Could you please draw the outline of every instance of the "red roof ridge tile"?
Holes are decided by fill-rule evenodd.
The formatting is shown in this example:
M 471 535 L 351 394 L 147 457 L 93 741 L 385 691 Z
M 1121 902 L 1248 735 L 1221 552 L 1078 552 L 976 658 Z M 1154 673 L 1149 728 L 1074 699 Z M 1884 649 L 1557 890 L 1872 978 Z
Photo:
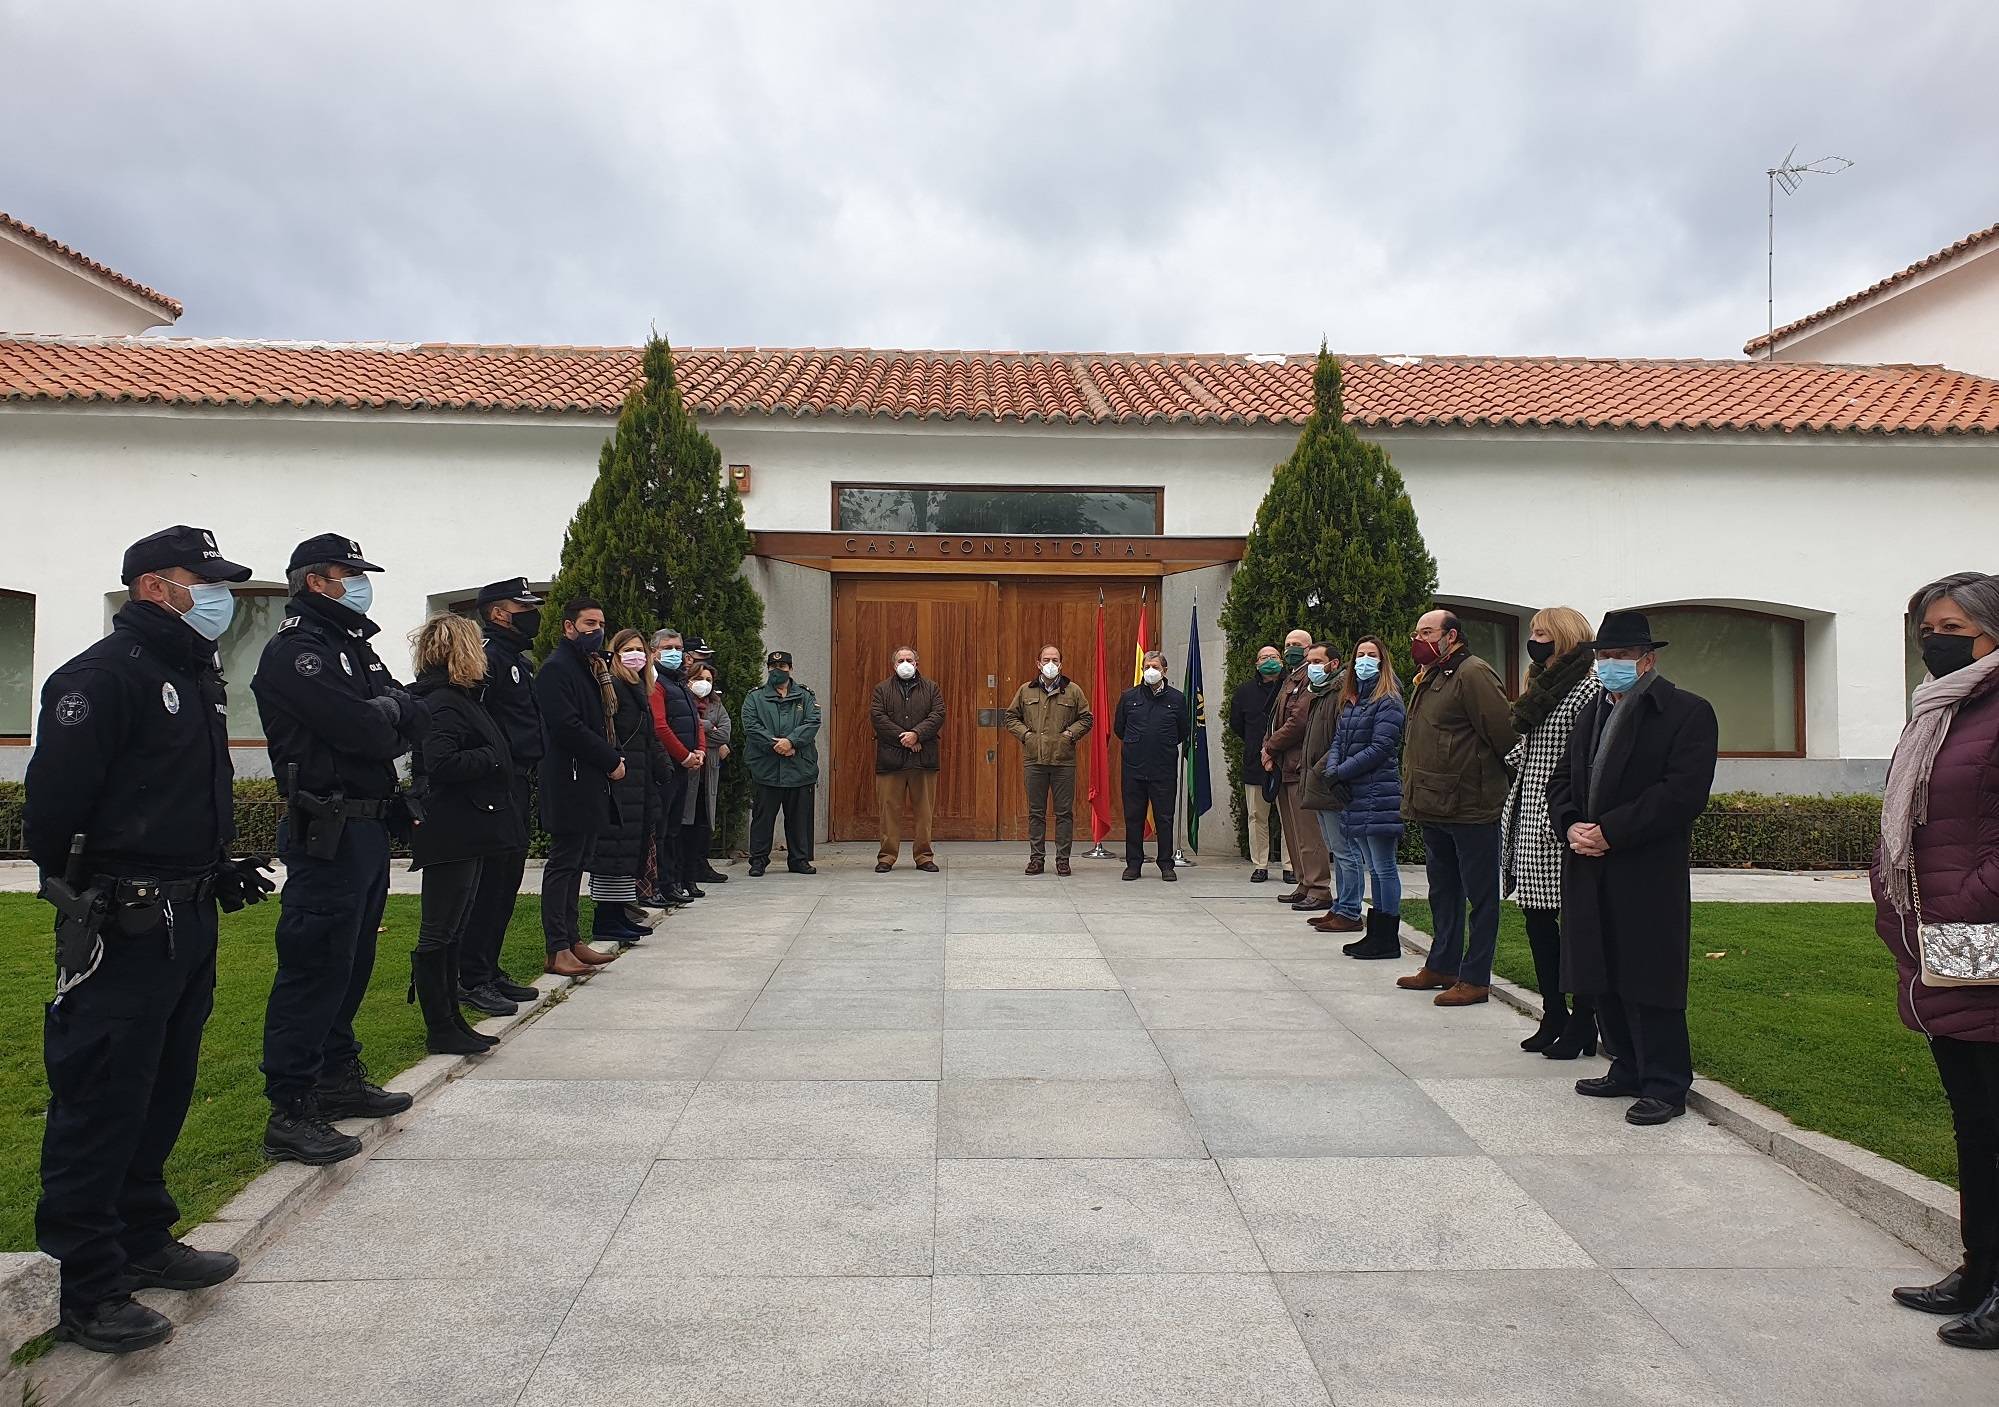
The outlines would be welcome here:
M 8 231 L 40 249 L 136 296 L 178 319 L 185 310 L 181 302 L 107 266 L 58 240 L 52 236 L 16 217 L 0 210 L 0 230 Z
M 1999 237 L 1999 224 L 1994 224 L 1963 237 L 1855 293 L 1851 294 L 1801 318 L 1780 326 L 1745 343 L 1743 353 L 1752 355 L 1794 334 L 1848 309 L 1870 301 L 1921 273 Z

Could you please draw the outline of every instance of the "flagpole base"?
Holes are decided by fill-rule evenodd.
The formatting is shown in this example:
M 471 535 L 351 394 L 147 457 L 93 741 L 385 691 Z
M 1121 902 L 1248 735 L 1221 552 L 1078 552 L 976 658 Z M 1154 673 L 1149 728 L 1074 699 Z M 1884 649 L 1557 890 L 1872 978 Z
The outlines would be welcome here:
M 1198 861 L 1188 858 L 1184 851 L 1176 849 L 1174 857 L 1175 867 L 1198 867 Z
M 1110 859 L 1115 858 L 1112 852 L 1099 844 L 1084 853 L 1082 858 L 1089 859 Z

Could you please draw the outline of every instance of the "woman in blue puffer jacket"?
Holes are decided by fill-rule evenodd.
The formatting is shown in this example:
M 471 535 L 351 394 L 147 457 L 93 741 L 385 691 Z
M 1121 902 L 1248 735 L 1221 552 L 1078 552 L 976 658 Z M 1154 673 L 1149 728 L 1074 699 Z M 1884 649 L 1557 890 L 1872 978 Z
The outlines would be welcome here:
M 1395 852 L 1403 833 L 1399 763 L 1406 714 L 1387 648 L 1378 637 L 1363 636 L 1355 643 L 1342 687 L 1334 741 L 1323 765 L 1326 777 L 1351 796 L 1336 817 L 1345 843 L 1338 875 L 1335 913 L 1359 920 L 1364 872 L 1372 877 L 1373 908 L 1367 914 L 1363 937 L 1343 946 L 1345 955 L 1362 959 L 1400 957 L 1399 924 L 1401 885 Z

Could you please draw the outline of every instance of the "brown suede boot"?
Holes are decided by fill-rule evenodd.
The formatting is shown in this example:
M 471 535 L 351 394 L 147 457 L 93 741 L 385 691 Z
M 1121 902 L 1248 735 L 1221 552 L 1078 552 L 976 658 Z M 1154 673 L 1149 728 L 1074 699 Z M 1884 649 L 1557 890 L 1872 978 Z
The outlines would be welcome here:
M 1397 978 L 1396 984 L 1399 988 L 1410 990 L 1437 990 L 1448 989 L 1458 984 L 1455 975 L 1439 974 L 1424 966 L 1414 973 Z
M 1489 987 L 1459 982 L 1439 993 L 1433 1000 L 1433 1004 L 1440 1007 L 1458 1007 L 1486 1003 L 1489 998 Z
M 570 950 L 564 949 L 548 956 L 545 961 L 544 973 L 559 975 L 575 978 L 589 975 L 594 969 L 574 956 Z

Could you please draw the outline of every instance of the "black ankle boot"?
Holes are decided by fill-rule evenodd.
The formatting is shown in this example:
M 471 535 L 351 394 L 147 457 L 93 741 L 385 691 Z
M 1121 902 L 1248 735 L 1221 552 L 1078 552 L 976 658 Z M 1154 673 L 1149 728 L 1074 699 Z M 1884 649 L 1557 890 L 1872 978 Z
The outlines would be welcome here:
M 446 950 L 419 950 L 412 952 L 412 994 L 421 1011 L 426 1030 L 426 1050 L 434 1054 L 461 1055 L 483 1055 L 491 1048 L 467 1028 L 457 1005 L 451 981 Z
M 316 1099 L 321 1116 L 327 1119 L 350 1118 L 379 1118 L 402 1112 L 410 1108 L 414 1100 L 407 1093 L 391 1093 L 370 1082 L 359 1058 L 355 1057 L 340 1066 L 323 1070 L 319 1078 Z
M 1898 1287 L 1891 1292 L 1895 1302 L 1924 1313 L 1951 1316 L 1967 1315 L 1976 1310 L 1995 1287 L 1994 1262 L 1991 1258 L 1967 1256 L 1964 1263 L 1937 1282 L 1924 1286 Z
M 1988 1293 L 1976 1309 L 1941 1326 L 1937 1335 L 1942 1341 L 1955 1347 L 1984 1350 L 1999 1350 L 1999 1288 Z
M 1567 1024 L 1561 1035 L 1540 1051 L 1544 1058 L 1559 1060 L 1572 1060 L 1582 1056 L 1595 1056 L 1599 1039 L 1594 1010 L 1579 1010 L 1570 1012 Z
M 1543 992 L 1544 1012 L 1536 1031 L 1520 1042 L 1521 1050 L 1531 1052 L 1543 1052 L 1557 1041 L 1570 1023 L 1570 1013 L 1560 994 Z
M 263 1149 L 265 1156 L 280 1161 L 294 1161 L 313 1166 L 335 1163 L 358 1154 L 362 1147 L 360 1139 L 340 1132 L 324 1118 L 313 1094 L 274 1105 L 264 1134 Z
M 1342 946 L 1342 952 L 1351 958 L 1369 960 L 1396 958 L 1401 955 L 1399 932 L 1399 914 L 1388 914 L 1376 909 L 1371 909 L 1366 913 L 1363 937 Z

